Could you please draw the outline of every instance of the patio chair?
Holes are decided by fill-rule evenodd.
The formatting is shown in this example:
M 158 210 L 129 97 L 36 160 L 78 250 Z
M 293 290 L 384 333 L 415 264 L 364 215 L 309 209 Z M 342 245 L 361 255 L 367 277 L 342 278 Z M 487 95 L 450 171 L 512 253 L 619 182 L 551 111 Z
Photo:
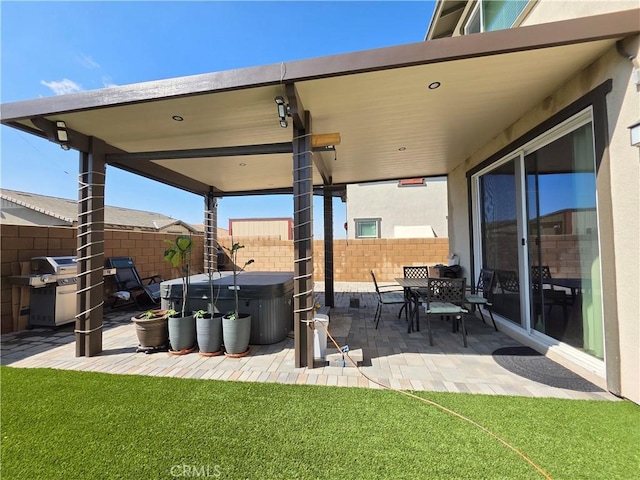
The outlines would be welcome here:
M 513 270 L 496 270 L 495 273 L 497 277 L 498 283 L 503 294 L 519 294 L 519 278 L 517 272 Z
M 163 280 L 159 274 L 141 278 L 131 257 L 107 257 L 105 268 L 115 268 L 114 280 L 118 291 L 128 292 L 131 300 L 137 307 L 145 308 L 151 305 L 158 305 L 160 302 L 160 284 Z
M 377 329 L 381 317 L 383 305 L 403 305 L 406 309 L 406 304 L 407 300 L 403 289 L 393 286 L 379 286 L 374 273 L 372 269 L 370 272 L 375 288 L 378 300 L 376 310 L 374 317 L 374 321 L 376 322 L 375 328 Z
M 465 290 L 466 278 L 429 278 L 427 281 L 428 287 L 426 293 L 426 297 L 423 298 L 427 321 L 430 345 L 434 346 L 432 332 L 430 322 L 430 315 L 454 316 L 455 320 L 453 324 L 454 331 L 458 330 L 458 322 L 461 322 L 464 348 L 468 346 L 466 336 L 467 334 L 464 316 L 468 311 L 463 308 L 465 300 Z
M 428 266 L 403 266 L 403 276 L 406 278 L 410 278 L 417 279 L 415 278 L 424 279 L 428 279 Z M 400 318 L 402 311 L 407 308 L 407 303 L 405 303 L 398 313 L 398 318 Z M 419 290 L 418 292 L 424 295 L 424 291 Z M 408 302 L 411 299 L 407 299 Z
M 469 294 L 465 296 L 465 303 L 471 305 L 473 312 L 477 308 L 480 313 L 483 323 L 487 323 L 480 307 L 484 307 L 488 311 L 495 330 L 498 331 L 492 312 L 492 304 L 490 301 L 489 296 L 492 291 L 494 283 L 494 271 L 489 269 L 481 269 L 475 289 L 472 286 Z
M 544 280 L 551 280 L 552 278 L 549 266 L 543 265 L 541 266 L 531 266 L 531 280 L 532 296 L 536 306 L 542 304 L 547 307 L 547 316 L 551 317 L 551 310 L 553 306 L 560 306 L 563 310 L 563 318 L 567 321 L 567 308 L 569 301 L 565 291 L 555 289 L 552 283 L 545 283 Z

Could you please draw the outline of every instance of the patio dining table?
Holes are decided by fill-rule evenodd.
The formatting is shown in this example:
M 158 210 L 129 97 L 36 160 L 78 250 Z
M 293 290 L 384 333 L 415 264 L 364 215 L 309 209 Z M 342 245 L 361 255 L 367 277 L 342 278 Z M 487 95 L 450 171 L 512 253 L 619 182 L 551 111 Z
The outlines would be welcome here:
M 582 278 L 543 278 L 542 280 L 544 284 L 547 284 L 555 286 L 567 288 L 572 290 L 572 292 L 578 290 L 582 288 Z
M 579 296 L 582 291 L 583 285 L 583 278 L 543 278 L 542 281 L 544 284 L 553 286 L 554 287 L 560 287 L 568 289 L 571 291 L 571 299 L 573 303 Z
M 421 289 L 425 290 L 428 286 L 428 278 L 412 278 L 400 277 L 393 279 L 404 289 L 407 308 L 408 320 L 408 333 L 414 332 L 414 318 L 415 320 L 415 331 L 419 331 L 419 312 L 420 296 L 417 292 Z

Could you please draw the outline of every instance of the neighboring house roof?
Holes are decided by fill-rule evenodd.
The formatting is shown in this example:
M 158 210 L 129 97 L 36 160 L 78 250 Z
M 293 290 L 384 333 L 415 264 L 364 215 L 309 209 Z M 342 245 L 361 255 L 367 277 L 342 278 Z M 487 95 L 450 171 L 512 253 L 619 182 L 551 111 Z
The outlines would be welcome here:
M 63 221 L 71 225 L 76 224 L 78 208 L 76 200 L 67 199 L 5 189 L 1 189 L 0 198 L 6 202 L 10 202 L 28 209 Z M 181 225 L 194 233 L 198 231 L 194 226 L 180 220 L 158 213 L 105 205 L 105 224 L 110 225 L 156 231 L 164 230 L 174 225 Z
M 217 235 L 220 236 L 228 236 L 229 233 L 227 229 L 219 227 L 217 227 Z M 202 223 L 198 223 L 200 224 L 192 224 L 193 227 L 199 232 L 204 233 L 205 229 L 205 225 Z

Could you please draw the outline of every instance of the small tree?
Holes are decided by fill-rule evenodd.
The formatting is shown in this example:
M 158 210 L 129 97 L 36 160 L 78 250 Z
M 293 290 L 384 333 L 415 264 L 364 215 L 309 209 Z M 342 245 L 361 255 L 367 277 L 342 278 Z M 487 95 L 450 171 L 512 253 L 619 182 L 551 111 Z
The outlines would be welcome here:
M 193 245 L 192 237 L 185 235 L 179 235 L 175 241 L 169 240 L 163 240 L 171 246 L 164 252 L 164 258 L 171 263 L 173 267 L 177 268 L 182 278 L 183 291 L 182 312 L 182 317 L 186 316 L 186 310 L 188 299 L 188 293 L 190 266 L 190 257 Z
M 232 237 L 232 248 L 222 247 L 227 251 L 232 262 L 233 268 L 233 278 L 235 307 L 234 311 L 229 314 L 227 318 L 234 319 L 239 319 L 239 302 L 237 282 L 237 275 L 247 266 L 255 262 L 253 258 L 245 262 L 241 268 L 238 268 L 238 251 L 245 246 L 238 243 L 234 243 Z

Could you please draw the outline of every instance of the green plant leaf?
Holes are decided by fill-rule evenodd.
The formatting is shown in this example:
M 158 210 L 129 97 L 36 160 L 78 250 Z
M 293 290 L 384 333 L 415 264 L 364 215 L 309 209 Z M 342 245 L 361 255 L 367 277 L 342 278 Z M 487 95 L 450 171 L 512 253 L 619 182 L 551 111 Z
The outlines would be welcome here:
M 164 259 L 169 262 L 175 267 L 179 266 L 180 260 L 180 256 L 176 250 L 174 249 L 169 249 L 164 252 Z
M 176 240 L 175 244 L 179 251 L 185 253 L 189 252 L 192 247 L 193 243 L 191 238 L 187 236 L 179 236 Z

